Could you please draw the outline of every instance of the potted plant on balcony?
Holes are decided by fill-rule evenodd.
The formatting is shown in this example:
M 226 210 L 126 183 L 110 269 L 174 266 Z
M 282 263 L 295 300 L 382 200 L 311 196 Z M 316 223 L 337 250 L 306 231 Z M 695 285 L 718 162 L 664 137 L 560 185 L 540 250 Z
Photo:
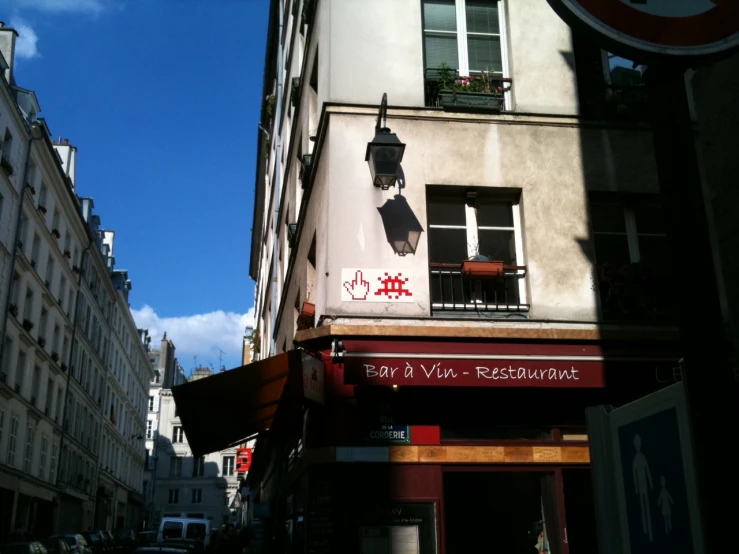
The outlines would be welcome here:
M 439 82 L 439 104 L 445 108 L 456 108 L 479 109 L 495 111 L 500 111 L 503 105 L 504 100 L 502 87 L 496 85 L 492 71 L 483 71 L 480 77 L 458 77 L 455 70 L 451 69 L 447 64 L 442 64 L 437 74 Z
M 71 254 L 70 250 L 66 249 L 64 252 L 64 256 L 69 259 L 71 259 Z
M 58 362 L 59 358 L 59 354 L 56 352 L 52 352 L 51 354 L 51 358 L 54 362 Z
M 250 339 L 251 348 L 254 354 L 259 354 L 261 350 L 261 335 L 258 327 L 253 330 Z
M 461 269 L 463 277 L 472 278 L 493 278 L 502 276 L 504 273 L 504 263 L 501 261 L 493 260 L 487 256 L 478 254 L 462 262 Z
M 73 264 L 72 270 L 75 274 L 79 274 L 80 270 L 78 266 L 74 265 Z
M 22 324 L 22 325 L 25 330 L 29 332 L 33 329 L 34 325 L 30 320 L 26 319 L 25 318 Z
M 38 210 L 43 214 L 45 214 L 47 213 L 47 209 L 43 204 L 39 204 L 38 206 Z
M 652 320 L 669 318 L 673 307 L 663 285 L 664 279 L 669 278 L 662 269 L 639 263 L 623 264 L 602 263 L 596 266 L 597 287 L 600 293 L 601 305 L 604 316 L 608 319 Z
M 28 187 L 33 197 L 36 193 L 36 188 L 31 185 L 28 186 L 30 187 Z
M 37 340 L 38 344 L 42 347 L 44 347 L 46 343 L 46 339 L 43 337 L 39 336 Z
M 15 317 L 17 317 L 19 312 L 19 310 L 17 306 L 15 304 L 11 303 L 9 305 L 9 312 Z
M 59 230 L 60 229 L 55 228 L 54 229 L 53 228 L 51 232 L 58 240 L 61 236 L 61 234 Z

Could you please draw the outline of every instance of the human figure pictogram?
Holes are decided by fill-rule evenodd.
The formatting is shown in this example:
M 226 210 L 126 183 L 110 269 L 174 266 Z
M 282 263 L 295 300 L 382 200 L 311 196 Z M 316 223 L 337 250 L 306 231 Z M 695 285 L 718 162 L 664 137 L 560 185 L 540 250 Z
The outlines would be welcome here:
M 638 434 L 634 436 L 634 446 L 636 450 L 632 466 L 633 476 L 635 488 L 635 494 L 639 496 L 643 533 L 647 535 L 651 543 L 653 540 L 653 535 L 651 519 L 649 496 L 649 491 L 653 489 L 653 483 L 648 462 L 645 455 L 641 451 L 642 443 L 641 438 Z
M 664 520 L 665 530 L 665 534 L 670 534 L 672 527 L 671 519 L 672 511 L 672 506 L 674 501 L 666 487 L 666 480 L 664 476 L 660 477 L 661 490 L 659 494 L 657 503 L 660 508 Z

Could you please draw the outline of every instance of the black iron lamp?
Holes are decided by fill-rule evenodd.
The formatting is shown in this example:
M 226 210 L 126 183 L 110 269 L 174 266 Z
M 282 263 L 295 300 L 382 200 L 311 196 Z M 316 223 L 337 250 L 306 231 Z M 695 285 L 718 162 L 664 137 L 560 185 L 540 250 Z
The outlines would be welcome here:
M 403 157 L 405 146 L 390 129 L 386 127 L 387 96 L 384 92 L 378 116 L 375 131 L 375 136 L 372 142 L 368 143 L 365 160 L 368 161 L 374 186 L 386 191 L 396 184 L 398 171 Z

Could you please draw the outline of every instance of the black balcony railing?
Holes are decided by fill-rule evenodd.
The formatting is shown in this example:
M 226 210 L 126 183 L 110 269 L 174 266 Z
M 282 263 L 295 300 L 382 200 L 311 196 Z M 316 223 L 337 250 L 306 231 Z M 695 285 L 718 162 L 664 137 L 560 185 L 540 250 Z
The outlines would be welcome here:
M 497 112 L 504 109 L 504 93 L 510 90 L 512 79 L 494 75 L 484 78 L 480 75 L 475 75 L 468 77 L 459 77 L 457 70 L 446 68 L 426 68 L 425 73 L 425 107 L 441 108 L 451 111 L 468 111 Z
M 525 314 L 529 309 L 529 305 L 522 302 L 522 296 L 520 292 L 522 281 L 526 275 L 526 266 L 506 266 L 503 275 L 495 277 L 476 278 L 462 275 L 460 264 L 431 263 L 429 268 L 430 276 L 430 291 L 432 312 L 501 312 L 506 313 L 515 312 Z

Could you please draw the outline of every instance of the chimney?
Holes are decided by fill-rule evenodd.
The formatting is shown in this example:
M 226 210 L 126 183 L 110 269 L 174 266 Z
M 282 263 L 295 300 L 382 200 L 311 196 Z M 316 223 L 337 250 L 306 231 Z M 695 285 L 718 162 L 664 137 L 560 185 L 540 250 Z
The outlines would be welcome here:
M 0 54 L 4 58 L 5 64 L 7 67 L 4 71 L 4 75 L 7 82 L 14 85 L 13 71 L 16 39 L 18 35 L 17 31 L 11 27 L 6 27 L 4 22 L 0 21 Z

